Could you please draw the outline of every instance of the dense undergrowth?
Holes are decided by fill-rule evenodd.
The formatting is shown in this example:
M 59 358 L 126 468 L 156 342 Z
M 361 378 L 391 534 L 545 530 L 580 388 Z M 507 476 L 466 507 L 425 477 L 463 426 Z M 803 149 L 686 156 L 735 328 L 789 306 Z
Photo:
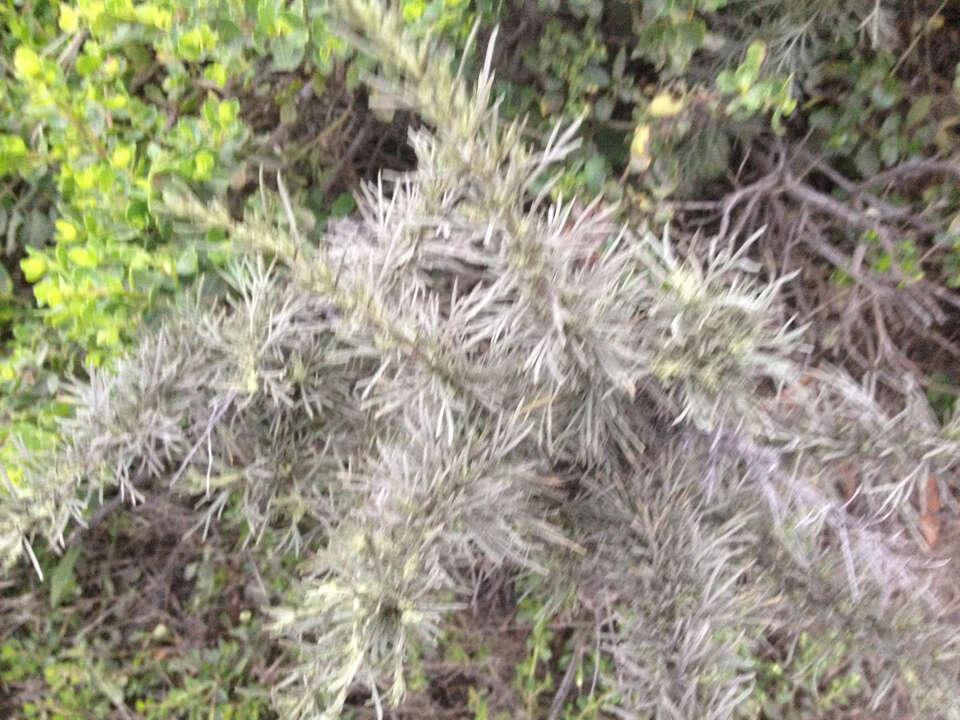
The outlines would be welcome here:
M 0 716 L 32 718 L 750 718 L 960 718 L 955 568 L 960 423 L 955 412 L 960 266 L 958 123 L 960 116 L 960 10 L 948 2 L 726 0 L 313 2 L 133 0 L 7 1 L 1 10 L 0 117 L 0 463 Z

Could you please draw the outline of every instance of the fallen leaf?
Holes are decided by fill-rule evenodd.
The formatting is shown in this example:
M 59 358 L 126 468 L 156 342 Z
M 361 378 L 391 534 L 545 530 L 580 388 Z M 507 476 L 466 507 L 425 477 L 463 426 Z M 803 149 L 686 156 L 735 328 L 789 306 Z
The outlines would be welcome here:
M 845 502 L 850 502 L 856 493 L 857 487 L 856 474 L 851 463 L 844 461 L 840 467 L 840 471 L 844 479 L 843 492 Z
M 669 92 L 662 92 L 653 98 L 648 108 L 648 112 L 652 117 L 661 118 L 671 117 L 677 114 L 683 108 L 683 102 L 674 98 Z
M 781 392 L 779 398 L 780 403 L 786 410 L 793 410 L 796 404 L 793 398 L 794 394 L 798 391 L 812 383 L 814 379 L 812 375 L 804 375 L 794 383 L 784 388 Z
M 634 170 L 638 172 L 643 172 L 650 166 L 652 159 L 649 154 L 650 127 L 644 124 L 636 127 L 630 149 L 631 161 L 631 165 Z
M 941 519 L 939 513 L 941 508 L 941 504 L 936 479 L 933 474 L 929 474 L 924 490 L 923 509 L 924 511 L 918 522 L 918 528 L 926 543 L 928 551 L 934 549 L 938 542 L 941 529 Z

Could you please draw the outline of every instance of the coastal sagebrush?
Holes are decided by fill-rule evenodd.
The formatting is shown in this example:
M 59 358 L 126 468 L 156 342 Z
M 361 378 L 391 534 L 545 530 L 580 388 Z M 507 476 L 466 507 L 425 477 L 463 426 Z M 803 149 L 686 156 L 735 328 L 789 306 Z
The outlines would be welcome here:
M 619 699 L 607 711 L 624 718 L 727 718 L 749 697 L 754 679 L 742 649 L 802 633 L 843 635 L 844 665 L 861 671 L 864 702 L 887 716 L 957 717 L 956 628 L 945 621 L 899 529 L 910 524 L 911 495 L 925 477 L 958 457 L 957 432 L 926 424 L 907 392 L 898 415 L 882 409 L 874 392 L 830 368 L 806 368 L 802 329 L 783 323 L 775 295 L 785 279 L 763 281 L 737 237 L 679 254 L 667 237 L 614 224 L 611 208 L 548 200 L 551 171 L 576 146 L 575 127 L 557 129 L 540 148 L 528 141 L 523 126 L 498 117 L 489 60 L 473 89 L 441 48 L 406 37 L 400 17 L 372 0 L 342 0 L 336 16 L 383 65 L 378 88 L 419 113 L 427 126 L 410 134 L 419 165 L 412 173 L 365 188 L 356 220 L 332 222 L 322 235 L 307 235 L 279 176 L 280 213 L 261 211 L 235 223 L 225 207 L 201 202 L 172 185 L 164 195 L 167 211 L 201 229 L 225 230 L 241 254 L 224 275 L 228 291 L 183 302 L 125 361 L 75 386 L 76 416 L 62 424 L 63 446 L 49 457 L 34 458 L 1 517 L 9 556 L 39 533 L 56 546 L 71 515 L 79 520 L 87 500 L 111 491 L 130 499 L 169 489 L 200 501 L 199 528 L 237 500 L 255 543 L 267 528 L 283 528 L 280 544 L 305 558 L 294 601 L 272 609 L 275 631 L 296 643 L 300 658 L 274 692 L 283 717 L 336 717 L 354 690 L 366 690 L 375 706 L 404 697 L 405 661 L 414 645 L 432 641 L 492 566 L 527 573 L 595 626 L 599 651 L 611 661 Z M 857 469 L 857 506 L 837 487 L 848 466 Z

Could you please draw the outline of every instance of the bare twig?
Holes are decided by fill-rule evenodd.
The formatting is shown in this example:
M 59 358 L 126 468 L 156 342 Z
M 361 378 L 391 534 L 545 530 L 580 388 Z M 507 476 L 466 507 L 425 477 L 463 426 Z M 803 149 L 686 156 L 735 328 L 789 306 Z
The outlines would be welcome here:
M 66 546 L 72 546 L 79 540 L 81 535 L 89 531 L 101 523 L 123 504 L 122 497 L 118 494 L 99 507 L 86 522 L 84 525 L 77 525 L 70 533 L 65 543 Z
M 878 235 L 887 231 L 880 224 L 878 219 L 865 213 L 859 213 L 848 206 L 798 181 L 788 173 L 783 176 L 783 187 L 787 194 L 799 202 L 808 204 L 833 216 L 842 220 L 850 226 L 876 231 Z
M 723 213 L 720 226 L 716 238 L 726 238 L 730 224 L 732 211 L 742 202 L 754 196 L 774 190 L 780 183 L 779 173 L 771 173 L 748 185 L 726 196 L 723 201 Z
M 584 650 L 583 646 L 578 637 L 575 643 L 575 647 L 561 682 L 554 696 L 549 712 L 547 716 L 547 720 L 556 720 L 562 711 L 564 702 L 570 691 L 577 668 L 579 666 Z
M 960 160 L 954 158 L 943 160 L 939 160 L 927 158 L 919 158 L 910 160 L 888 170 L 879 173 L 864 181 L 863 186 L 874 186 L 897 180 L 906 179 L 928 174 L 948 174 L 960 180 Z
M 77 32 L 72 38 L 70 42 L 64 49 L 58 57 L 56 61 L 63 70 L 73 61 L 87 36 L 87 32 L 85 29 Z

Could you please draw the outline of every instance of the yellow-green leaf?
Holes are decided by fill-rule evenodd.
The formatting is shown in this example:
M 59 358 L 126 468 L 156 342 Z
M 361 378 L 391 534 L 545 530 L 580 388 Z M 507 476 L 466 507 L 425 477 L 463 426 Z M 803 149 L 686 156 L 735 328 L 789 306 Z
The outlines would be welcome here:
M 88 166 L 82 170 L 74 173 L 74 180 L 78 188 L 82 190 L 88 190 L 92 188 L 96 181 L 96 166 Z
M 428 6 L 425 0 L 407 0 L 403 5 L 402 11 L 403 17 L 406 22 L 413 22 L 419 19 L 423 14 Z
M 133 155 L 133 151 L 131 147 L 127 145 L 119 145 L 114 148 L 110 161 L 111 166 L 119 169 L 127 167 L 131 162 Z
M 227 80 L 227 74 L 225 69 L 221 63 L 213 63 L 205 69 L 204 74 L 206 78 L 220 87 L 224 86 Z
M 92 267 L 96 265 L 98 261 L 98 257 L 95 251 L 89 248 L 83 247 L 78 247 L 70 250 L 68 254 L 68 259 L 72 262 L 82 267 Z
M 31 48 L 21 45 L 16 49 L 14 57 L 14 66 L 19 73 L 29 78 L 33 78 L 42 75 L 42 67 L 41 62 L 38 56 Z
M 650 129 L 648 125 L 643 124 L 636 127 L 630 147 L 631 165 L 635 171 L 642 172 L 646 170 L 651 163 L 652 159 L 649 154 Z
M 63 242 L 68 243 L 73 242 L 77 237 L 77 231 L 74 225 L 68 221 L 59 218 L 55 223 L 58 239 Z
M 47 264 L 45 258 L 40 255 L 32 255 L 22 259 L 20 262 L 21 269 L 27 282 L 33 283 L 43 276 L 47 268 Z
M 125 95 L 121 94 L 116 94 L 103 100 L 104 106 L 111 110 L 116 110 L 124 108 L 127 103 L 127 99 Z
M 195 175 L 197 179 L 204 180 L 209 178 L 214 165 L 214 158 L 213 154 L 205 150 L 198 152 L 194 159 L 195 171 Z
M 137 21 L 145 25 L 151 25 L 164 30 L 168 30 L 171 24 L 172 18 L 171 11 L 158 8 L 154 5 L 138 5 L 134 11 L 134 16 Z
M 751 43 L 747 50 L 744 62 L 742 66 L 747 67 L 752 75 L 756 77 L 765 58 L 766 52 L 766 47 L 764 42 L 758 40 Z
M 101 347 L 111 347 L 116 345 L 119 341 L 119 333 L 116 327 L 111 326 L 98 331 L 96 338 L 97 345 Z
M 4 134 L 0 136 L 0 153 L 6 156 L 10 159 L 22 158 L 26 155 L 27 151 L 26 145 L 24 141 L 20 136 Z
M 671 117 L 677 114 L 683 108 L 683 100 L 674 99 L 669 92 L 662 92 L 653 98 L 647 111 L 651 116 L 659 118 Z
M 237 118 L 239 110 L 239 102 L 235 99 L 231 99 L 233 100 L 221 102 L 218 108 L 218 119 L 221 126 L 225 128 L 230 126 Z
M 78 27 L 78 16 L 75 9 L 69 5 L 61 2 L 60 9 L 59 25 L 63 31 L 70 33 L 72 33 L 76 31 Z
M 52 307 L 60 304 L 63 300 L 62 295 L 58 287 L 53 284 L 50 279 L 46 279 L 33 286 L 35 296 L 39 302 L 44 303 Z

